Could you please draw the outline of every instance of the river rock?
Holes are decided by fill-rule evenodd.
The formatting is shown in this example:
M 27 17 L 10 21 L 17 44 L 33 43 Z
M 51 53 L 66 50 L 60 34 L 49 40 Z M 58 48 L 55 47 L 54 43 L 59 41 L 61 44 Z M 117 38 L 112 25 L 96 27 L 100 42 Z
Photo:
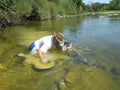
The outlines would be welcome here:
M 70 69 L 68 73 L 66 74 L 65 79 L 65 80 L 71 84 L 77 81 L 75 80 L 79 78 L 80 78 L 80 77 L 82 73 L 80 73 L 84 70 L 82 66 L 76 66 L 78 67 L 74 66 L 76 67 Z
M 60 79 L 59 86 L 60 90 L 66 90 L 67 88 L 66 83 L 64 79 L 62 79 L 61 81 Z
M 0 69 L 6 69 L 6 66 L 2 64 L 0 64 Z
M 65 80 L 69 82 L 71 85 L 71 90 L 119 90 L 119 88 L 112 79 L 113 78 L 111 78 L 102 70 L 98 68 L 92 68 L 92 71 L 89 72 L 85 69 L 89 67 L 90 66 L 85 66 L 85 65 L 83 66 L 75 67 L 75 68 L 70 70 L 65 77 Z
M 29 58 L 28 56 L 24 62 L 24 65 L 33 65 L 35 67 L 33 68 L 40 69 L 49 69 L 55 66 L 55 62 L 53 61 L 52 61 L 48 63 L 43 64 L 39 59 L 39 58 L 33 56 L 29 56 Z
M 28 55 L 21 53 L 19 53 L 18 56 L 20 57 L 24 57 L 25 58 L 24 63 L 24 65 L 33 65 L 35 69 L 49 69 L 55 66 L 55 62 L 53 61 L 52 60 L 47 63 L 43 64 L 39 59 L 38 57 L 32 55 L 26 54 Z
M 115 67 L 113 67 L 113 69 L 112 67 L 110 71 L 112 72 L 112 74 L 119 76 L 120 74 L 120 69 L 119 69 Z

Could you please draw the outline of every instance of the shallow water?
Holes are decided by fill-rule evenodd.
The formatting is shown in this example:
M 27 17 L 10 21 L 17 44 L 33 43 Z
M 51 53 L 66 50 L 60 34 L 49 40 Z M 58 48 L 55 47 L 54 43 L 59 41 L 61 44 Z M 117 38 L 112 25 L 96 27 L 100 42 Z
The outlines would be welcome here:
M 85 17 L 81 17 L 65 19 L 57 20 L 53 20 L 38 22 L 30 22 L 24 25 L 4 28 L 0 32 L 0 77 L 1 75 L 0 84 L 0 89 L 3 90 L 97 90 L 119 90 L 120 88 L 120 54 L 119 56 L 120 50 L 120 18 L 119 16 L 115 17 L 107 17 L 101 18 L 93 16 L 87 16 Z M 53 68 L 48 70 L 38 70 L 34 68 L 30 65 L 25 65 L 24 62 L 26 59 L 22 57 L 18 57 L 16 56 L 17 54 L 23 52 L 21 53 L 29 54 L 28 48 L 29 46 L 33 41 L 38 39 L 46 35 L 50 35 L 54 32 L 58 32 L 59 31 L 65 34 L 66 39 L 73 43 L 74 49 L 75 47 L 76 52 L 73 52 L 71 56 L 69 56 L 65 53 L 61 52 L 61 51 L 54 48 L 49 51 L 49 54 L 56 60 L 58 64 Z M 84 58 L 80 58 L 79 54 L 77 53 L 80 53 L 83 57 Z

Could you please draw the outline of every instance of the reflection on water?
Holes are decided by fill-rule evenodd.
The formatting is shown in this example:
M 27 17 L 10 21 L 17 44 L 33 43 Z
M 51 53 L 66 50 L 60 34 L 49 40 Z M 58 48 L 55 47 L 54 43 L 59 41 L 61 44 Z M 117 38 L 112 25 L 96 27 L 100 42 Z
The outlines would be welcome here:
M 120 17 L 109 17 L 101 18 L 89 16 L 85 17 L 73 18 L 57 20 L 53 20 L 38 22 L 31 22 L 23 26 L 8 27 L 1 30 L 0 35 L 0 73 L 1 77 L 0 82 L 0 89 L 5 90 L 14 90 L 18 89 L 23 90 L 69 90 L 97 90 L 119 90 L 120 88 L 120 65 L 119 67 L 120 59 L 120 55 L 119 57 L 120 49 L 120 24 L 119 26 L 120 21 Z M 31 59 L 16 56 L 17 54 L 23 52 L 21 53 L 29 54 L 28 48 L 31 43 L 32 42 L 42 37 L 42 36 L 49 35 L 53 34 L 53 32 L 59 32 L 57 31 L 63 32 L 67 40 L 68 40 L 73 43 L 73 44 L 75 51 L 69 56 L 66 54 L 59 51 L 58 52 L 56 48 L 54 48 L 49 51 L 54 58 L 57 62 L 57 66 L 49 70 L 44 71 L 40 70 L 36 70 L 30 65 L 24 65 L 24 61 Z

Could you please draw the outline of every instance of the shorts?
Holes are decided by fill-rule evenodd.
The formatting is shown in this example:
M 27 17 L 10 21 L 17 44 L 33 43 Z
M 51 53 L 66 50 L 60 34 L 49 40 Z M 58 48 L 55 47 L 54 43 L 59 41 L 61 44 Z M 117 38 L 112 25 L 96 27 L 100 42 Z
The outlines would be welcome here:
M 35 46 L 34 41 L 29 47 L 29 51 L 33 54 L 37 54 L 37 50 Z
M 32 54 L 36 55 L 37 54 L 37 50 L 35 46 L 31 51 L 31 55 Z

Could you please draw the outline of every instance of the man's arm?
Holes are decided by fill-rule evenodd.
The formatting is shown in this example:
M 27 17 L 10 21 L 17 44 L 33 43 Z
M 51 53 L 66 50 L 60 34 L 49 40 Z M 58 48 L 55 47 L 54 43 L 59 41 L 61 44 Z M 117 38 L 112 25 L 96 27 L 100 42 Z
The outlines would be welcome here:
M 44 52 L 43 52 L 39 49 L 38 48 L 37 53 L 39 57 L 42 62 L 43 63 L 47 63 L 47 61 L 45 57 L 44 56 Z

